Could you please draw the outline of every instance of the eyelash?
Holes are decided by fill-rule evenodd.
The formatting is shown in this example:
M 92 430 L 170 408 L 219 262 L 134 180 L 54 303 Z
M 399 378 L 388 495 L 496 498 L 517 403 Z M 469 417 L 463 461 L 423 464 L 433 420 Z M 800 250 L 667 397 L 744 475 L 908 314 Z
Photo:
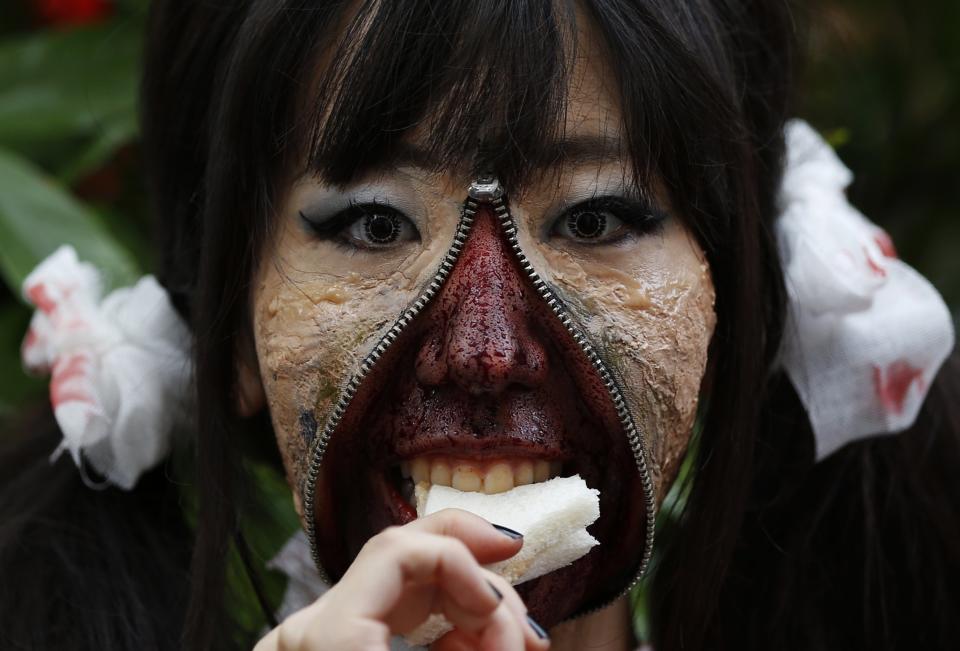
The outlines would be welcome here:
M 375 201 L 360 202 L 350 198 L 346 208 L 329 218 L 321 220 L 312 219 L 302 211 L 298 211 L 301 218 L 315 236 L 332 243 L 338 248 L 351 255 L 355 254 L 361 250 L 375 250 L 382 247 L 371 246 L 367 247 L 356 245 L 347 240 L 344 234 L 347 229 L 358 220 L 367 215 L 376 214 L 385 214 L 394 215 L 410 223 L 411 228 L 419 234 L 412 222 L 400 211 L 387 204 Z
M 660 229 L 667 218 L 666 214 L 646 200 L 607 195 L 591 198 L 569 207 L 558 216 L 550 227 L 550 235 L 562 236 L 557 233 L 563 224 L 573 216 L 592 211 L 611 214 L 627 227 L 624 234 L 611 240 L 598 240 L 602 245 L 617 244 L 631 235 L 643 236 L 652 234 Z M 364 247 L 351 243 L 344 235 L 345 230 L 364 216 L 376 213 L 395 215 L 408 222 L 415 232 L 420 235 L 411 221 L 400 211 L 387 204 L 383 204 L 376 201 L 360 202 L 351 199 L 347 208 L 329 218 L 318 221 L 307 216 L 303 211 L 299 212 L 300 217 L 314 235 L 321 239 L 329 241 L 345 252 L 354 254 L 361 250 L 375 250 L 382 247 Z M 591 246 L 586 239 L 565 238 L 576 244 Z
M 668 215 L 646 199 L 609 195 L 604 195 L 591 198 L 570 207 L 561 213 L 550 227 L 550 234 L 560 237 L 559 230 L 574 216 L 589 212 L 609 213 L 622 222 L 627 227 L 621 236 L 607 240 L 598 240 L 601 244 L 608 245 L 617 244 L 632 235 L 645 236 L 660 231 Z M 591 246 L 588 239 L 577 239 L 565 238 L 576 244 Z

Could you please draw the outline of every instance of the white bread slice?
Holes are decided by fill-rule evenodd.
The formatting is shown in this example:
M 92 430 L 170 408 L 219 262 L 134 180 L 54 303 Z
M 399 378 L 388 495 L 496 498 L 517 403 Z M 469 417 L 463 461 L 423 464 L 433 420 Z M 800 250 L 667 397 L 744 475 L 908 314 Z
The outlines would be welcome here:
M 585 529 L 599 517 L 599 491 L 588 487 L 579 474 L 518 487 L 506 492 L 492 495 L 460 491 L 449 487 L 420 484 L 415 487 L 418 517 L 422 517 L 446 508 L 458 508 L 472 512 L 491 522 L 513 529 L 524 535 L 524 547 L 512 558 L 485 566 L 515 585 L 533 579 L 570 564 L 599 544 Z M 453 628 L 441 615 L 432 615 L 425 623 L 404 637 L 413 645 L 428 645 Z

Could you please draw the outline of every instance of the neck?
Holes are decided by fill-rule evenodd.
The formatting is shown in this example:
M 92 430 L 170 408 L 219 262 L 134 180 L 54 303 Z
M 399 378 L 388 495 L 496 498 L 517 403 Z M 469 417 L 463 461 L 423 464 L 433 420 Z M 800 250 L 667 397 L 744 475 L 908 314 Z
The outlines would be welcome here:
M 551 651 L 573 651 L 587 649 L 594 651 L 633 651 L 638 645 L 634 636 L 629 601 L 626 597 L 622 597 L 608 607 L 578 619 L 560 624 L 549 631 L 551 642 Z

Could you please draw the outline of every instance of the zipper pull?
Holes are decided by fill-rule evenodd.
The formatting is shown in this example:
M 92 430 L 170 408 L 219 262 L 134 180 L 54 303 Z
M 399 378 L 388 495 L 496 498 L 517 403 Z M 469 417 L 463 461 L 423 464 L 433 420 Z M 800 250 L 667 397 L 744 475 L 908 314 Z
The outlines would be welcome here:
M 491 174 L 482 174 L 475 179 L 470 185 L 468 191 L 468 196 L 479 203 L 487 203 L 495 201 L 503 195 L 503 189 L 497 177 Z

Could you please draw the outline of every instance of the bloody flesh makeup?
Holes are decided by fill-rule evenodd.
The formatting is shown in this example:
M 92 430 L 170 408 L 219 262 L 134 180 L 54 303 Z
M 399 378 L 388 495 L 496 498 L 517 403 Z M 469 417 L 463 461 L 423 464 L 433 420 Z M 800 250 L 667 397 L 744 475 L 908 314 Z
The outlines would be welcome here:
M 315 493 L 306 487 L 314 508 L 317 557 L 333 578 L 340 577 L 373 530 L 405 522 L 415 516 L 395 484 L 400 475 L 390 470 L 405 460 L 455 457 L 473 466 L 490 468 L 524 460 L 551 461 L 565 474 L 579 473 L 601 492 L 601 517 L 591 531 L 607 543 L 571 566 L 518 587 L 535 616 L 552 624 L 582 608 L 599 605 L 617 597 L 641 563 L 636 551 L 646 548 L 648 493 L 608 389 L 578 344 L 533 286 L 510 247 L 491 208 L 478 209 L 473 227 L 443 287 L 387 347 L 364 377 L 323 453 L 324 472 Z

